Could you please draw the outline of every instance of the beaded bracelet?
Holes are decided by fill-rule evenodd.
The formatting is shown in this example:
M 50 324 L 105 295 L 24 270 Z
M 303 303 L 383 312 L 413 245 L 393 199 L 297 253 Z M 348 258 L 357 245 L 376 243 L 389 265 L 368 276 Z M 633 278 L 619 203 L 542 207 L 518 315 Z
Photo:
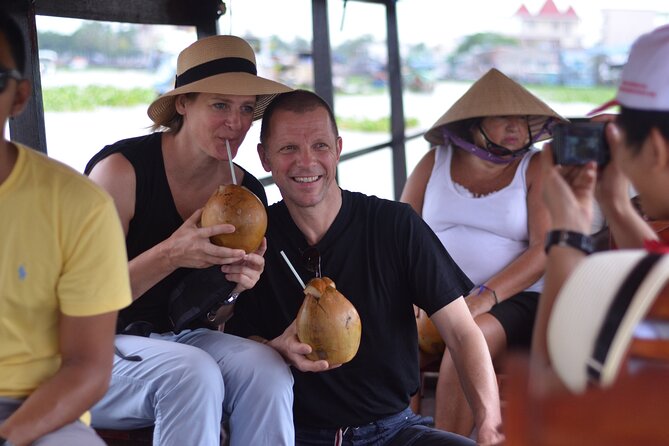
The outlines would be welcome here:
M 499 301 L 496 293 L 495 290 L 492 289 L 483 284 L 482 284 L 478 286 L 478 291 L 477 295 L 478 295 L 482 294 L 484 290 L 490 291 L 493 295 L 495 302 L 495 304 L 499 304 Z

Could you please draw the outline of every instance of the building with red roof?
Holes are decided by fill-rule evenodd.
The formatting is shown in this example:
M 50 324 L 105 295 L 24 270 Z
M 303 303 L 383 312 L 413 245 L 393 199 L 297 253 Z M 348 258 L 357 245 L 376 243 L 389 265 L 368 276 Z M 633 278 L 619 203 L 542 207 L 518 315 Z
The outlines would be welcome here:
M 495 66 L 515 79 L 525 82 L 550 83 L 565 83 L 563 61 L 562 57 L 565 51 L 581 50 L 580 18 L 572 6 L 560 11 L 553 0 L 546 0 L 538 11 L 532 12 L 522 3 L 513 16 L 516 23 L 516 31 L 515 36 L 518 41 L 517 45 L 494 49 L 496 54 L 490 55 L 495 61 Z
M 581 37 L 578 29 L 580 20 L 574 8 L 570 5 L 565 11 L 560 11 L 555 4 L 553 0 L 547 0 L 538 12 L 534 14 L 530 13 L 526 6 L 522 4 L 514 16 L 520 23 L 520 33 L 519 38 L 524 41 L 535 41 L 563 48 L 579 48 Z
M 507 36 L 515 39 L 517 43 L 501 44 L 480 49 L 459 66 L 459 73 L 468 73 L 474 78 L 494 66 L 518 81 L 529 83 L 545 83 L 560 84 L 570 82 L 579 82 L 574 76 L 565 74 L 563 55 L 567 52 L 582 52 L 580 29 L 580 18 L 572 5 L 563 10 L 558 8 L 553 0 L 546 0 L 538 11 L 533 12 L 523 2 L 510 18 L 511 22 L 507 28 Z

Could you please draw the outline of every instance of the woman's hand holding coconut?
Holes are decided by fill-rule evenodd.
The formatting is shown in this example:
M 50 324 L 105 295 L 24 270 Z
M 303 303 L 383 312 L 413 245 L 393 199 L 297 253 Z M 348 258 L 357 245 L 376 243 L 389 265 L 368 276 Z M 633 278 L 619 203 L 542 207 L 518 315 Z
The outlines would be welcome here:
M 243 249 L 233 249 L 213 244 L 210 240 L 211 236 L 223 233 L 232 233 L 236 228 L 230 224 L 220 224 L 208 227 L 200 227 L 199 223 L 203 209 L 198 209 L 166 240 L 161 244 L 164 257 L 169 263 L 173 270 L 183 267 L 190 268 L 204 268 L 215 265 L 231 264 L 243 260 L 246 254 Z
M 267 215 L 263 204 L 259 198 L 245 187 L 234 184 L 220 185 L 210 197 L 202 210 L 195 213 L 199 215 L 201 229 L 205 231 L 203 235 L 207 237 L 210 246 L 206 246 L 211 254 L 219 253 L 224 256 L 228 252 L 232 254 L 241 254 L 241 258 L 232 257 L 220 259 L 217 264 L 221 264 L 221 271 L 226 273 L 226 279 L 237 284 L 233 292 L 240 292 L 253 287 L 259 278 L 264 268 L 264 254 L 267 246 L 264 235 L 267 227 Z M 231 167 L 231 173 L 235 170 Z M 233 261 L 223 261 L 229 259 Z
M 233 292 L 240 292 L 252 288 L 258 280 L 264 269 L 265 261 L 264 256 L 267 246 L 266 240 L 264 237 L 261 244 L 256 251 L 245 255 L 242 259 L 236 262 L 222 265 L 220 270 L 226 274 L 226 279 L 237 284 Z

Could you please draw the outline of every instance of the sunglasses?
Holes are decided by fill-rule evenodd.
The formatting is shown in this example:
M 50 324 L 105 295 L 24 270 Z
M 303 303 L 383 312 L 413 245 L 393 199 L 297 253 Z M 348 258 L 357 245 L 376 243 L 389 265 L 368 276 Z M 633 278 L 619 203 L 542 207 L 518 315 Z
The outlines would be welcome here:
M 321 272 L 321 259 L 319 251 L 314 247 L 310 247 L 302 252 L 302 261 L 304 266 L 307 271 L 314 273 L 317 278 L 322 277 Z
M 9 79 L 14 79 L 18 81 L 24 80 L 22 76 L 16 69 L 0 69 L 0 93 L 4 92 L 8 84 Z

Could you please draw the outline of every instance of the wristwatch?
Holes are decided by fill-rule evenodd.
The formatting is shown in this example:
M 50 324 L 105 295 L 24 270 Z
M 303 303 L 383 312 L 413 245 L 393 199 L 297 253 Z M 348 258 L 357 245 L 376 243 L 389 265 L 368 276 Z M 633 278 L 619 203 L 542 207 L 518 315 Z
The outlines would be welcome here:
M 220 309 L 225 306 L 229 306 L 235 303 L 239 296 L 241 292 L 231 292 L 225 300 L 221 301 L 213 308 L 206 314 L 206 319 L 210 322 L 215 322 L 217 314 Z M 227 310 L 228 318 L 232 315 L 232 308 L 231 310 Z M 2 446 L 1 442 L 0 446 Z
M 231 292 L 228 296 L 226 300 L 223 301 L 223 305 L 230 305 L 234 303 L 238 298 L 240 294 L 239 292 Z
M 551 247 L 555 245 L 566 247 L 570 247 L 581 251 L 588 255 L 594 252 L 594 243 L 592 239 L 589 235 L 567 230 L 553 230 L 547 233 L 545 248 L 545 252 L 548 254 Z

